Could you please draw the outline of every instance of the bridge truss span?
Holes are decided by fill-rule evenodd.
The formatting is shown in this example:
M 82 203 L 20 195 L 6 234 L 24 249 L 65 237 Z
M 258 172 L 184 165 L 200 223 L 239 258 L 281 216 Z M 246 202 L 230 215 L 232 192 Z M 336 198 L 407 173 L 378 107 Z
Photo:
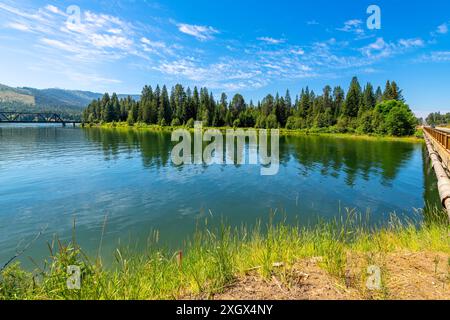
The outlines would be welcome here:
M 8 112 L 0 111 L 0 123 L 59 123 L 64 126 L 67 124 L 72 124 L 75 126 L 79 122 L 71 120 L 64 120 L 59 114 L 55 113 L 37 112 L 39 113 L 23 112 Z

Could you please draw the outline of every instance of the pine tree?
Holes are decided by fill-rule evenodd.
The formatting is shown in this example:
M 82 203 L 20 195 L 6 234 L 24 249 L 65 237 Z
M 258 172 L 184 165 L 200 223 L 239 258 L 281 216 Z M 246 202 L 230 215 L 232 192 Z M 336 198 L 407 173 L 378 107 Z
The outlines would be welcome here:
M 345 97 L 345 93 L 343 89 L 339 86 L 338 86 L 334 88 L 333 93 L 333 102 L 334 116 L 334 120 L 338 121 L 337 120 L 341 114 L 343 107 Z
M 291 91 L 287 90 L 285 96 L 286 113 L 285 118 L 288 119 L 292 114 L 292 107 L 293 109 L 292 101 L 291 97 L 290 92 Z
M 161 90 L 159 85 L 157 85 L 153 95 L 153 97 L 152 101 L 150 105 L 150 118 L 149 123 L 154 124 L 156 124 L 158 120 L 158 111 L 161 101 Z
M 352 80 L 345 102 L 343 110 L 343 115 L 352 118 L 356 117 L 358 115 L 359 109 L 361 102 L 361 87 L 356 76 Z
M 378 86 L 375 94 L 376 104 L 378 104 L 382 102 L 383 100 L 383 94 L 382 90 L 380 86 Z
M 370 110 L 371 110 L 375 107 L 376 103 L 376 98 L 375 94 L 373 90 L 373 86 L 369 83 L 368 82 L 364 90 L 363 97 L 362 106 L 362 110 L 360 111 L 364 112 Z
M 166 87 L 164 84 L 161 94 L 158 111 L 158 118 L 157 120 L 158 124 L 164 123 L 169 124 L 172 122 L 171 110 L 168 92 Z
M 111 103 L 113 111 L 112 112 L 112 116 L 113 120 L 111 121 L 119 121 L 120 107 L 120 103 L 118 97 L 116 93 L 113 93 L 112 97 L 111 98 Z
M 402 90 L 400 89 L 395 81 L 394 80 L 391 84 L 391 99 L 399 101 L 404 102 L 404 99 L 402 94 Z
M 200 102 L 199 93 L 197 87 L 194 87 L 193 96 L 193 100 L 192 111 L 194 115 L 194 119 L 198 120 L 200 119 L 199 115 L 200 111 Z
M 261 113 L 266 117 L 271 114 L 274 108 L 274 98 L 273 96 L 269 94 L 262 100 L 261 105 Z
M 306 90 L 302 90 L 300 98 L 299 107 L 299 116 L 306 119 L 309 115 L 312 104 L 311 98 L 312 96 L 310 91 L 308 87 L 306 87 Z
M 390 82 L 389 79 L 386 83 L 385 89 L 383 93 L 383 99 L 381 100 L 385 101 L 389 100 L 393 100 L 393 96 L 392 87 Z
M 238 94 L 236 94 L 233 98 L 231 104 L 231 108 L 230 108 L 232 113 L 233 119 L 234 120 L 238 118 L 240 113 L 244 111 L 246 106 L 245 105 L 245 101 L 242 95 Z
M 152 113 L 152 106 L 154 97 L 153 91 L 151 86 L 144 86 L 141 96 L 140 105 L 140 111 L 139 120 L 148 124 L 151 123 Z

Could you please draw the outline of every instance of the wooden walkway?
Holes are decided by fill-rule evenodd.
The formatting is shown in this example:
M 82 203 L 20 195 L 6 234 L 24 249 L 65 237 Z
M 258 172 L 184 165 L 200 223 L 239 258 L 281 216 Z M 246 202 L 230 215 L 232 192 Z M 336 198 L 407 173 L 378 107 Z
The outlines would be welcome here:
M 437 129 L 429 127 L 424 127 L 424 134 L 429 155 L 438 180 L 438 187 L 441 200 L 448 213 L 450 219 L 450 134 L 447 130 Z
M 441 159 L 442 164 L 446 170 L 450 172 L 450 130 L 446 129 L 436 129 L 429 127 L 424 127 L 425 133 L 431 138 L 431 142 L 434 148 L 439 155 Z

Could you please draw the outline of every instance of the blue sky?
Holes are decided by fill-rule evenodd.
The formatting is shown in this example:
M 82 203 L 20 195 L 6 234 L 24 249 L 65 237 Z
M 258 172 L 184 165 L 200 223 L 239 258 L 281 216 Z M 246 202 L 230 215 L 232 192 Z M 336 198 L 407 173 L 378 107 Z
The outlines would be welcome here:
M 42 88 L 54 87 L 102 92 L 139 93 L 144 84 L 164 83 L 171 86 L 179 82 L 186 86 L 208 86 L 216 95 L 223 91 L 231 95 L 239 91 L 248 99 L 258 100 L 268 93 L 284 92 L 288 88 L 294 97 L 306 85 L 320 93 L 325 84 L 340 85 L 346 89 L 353 75 L 357 75 L 361 81 L 383 86 L 387 79 L 396 80 L 404 90 L 405 97 L 413 110 L 421 116 L 433 111 L 450 112 L 450 2 L 441 0 L 415 1 L 392 0 L 388 1 L 343 0 L 285 1 L 244 0 L 240 1 L 182 0 L 112 0 L 84 1 L 0 0 L 0 83 L 15 86 L 28 86 Z M 381 30 L 369 30 L 366 22 L 369 16 L 366 11 L 372 3 L 381 8 Z M 73 5 L 80 9 L 79 21 L 73 13 Z

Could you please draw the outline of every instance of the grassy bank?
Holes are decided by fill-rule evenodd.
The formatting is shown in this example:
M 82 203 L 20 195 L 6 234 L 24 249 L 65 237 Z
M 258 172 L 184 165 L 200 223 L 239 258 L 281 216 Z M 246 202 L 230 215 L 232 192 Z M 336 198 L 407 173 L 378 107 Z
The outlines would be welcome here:
M 417 130 L 414 136 L 408 137 L 400 137 L 377 135 L 369 135 L 354 133 L 345 133 L 334 131 L 329 128 L 318 128 L 314 129 L 302 129 L 296 130 L 280 129 L 280 134 L 283 136 L 301 136 L 310 135 L 327 136 L 339 138 L 352 138 L 356 139 L 379 140 L 415 142 L 420 142 L 423 138 L 423 132 L 421 128 Z M 177 129 L 187 129 L 193 132 L 194 129 L 181 126 L 177 127 L 154 125 L 150 125 L 143 123 L 137 123 L 132 126 L 125 122 L 117 122 L 115 123 L 106 123 L 95 125 L 86 125 L 89 127 L 98 127 L 106 129 L 131 130 L 144 130 L 158 132 L 171 132 Z M 204 127 L 203 130 L 212 129 L 217 129 L 224 132 L 228 129 L 234 129 L 230 127 Z M 250 128 L 242 128 L 244 131 Z
M 375 231 L 368 228 L 360 216 L 351 214 L 334 222 L 320 223 L 312 227 L 287 226 L 284 222 L 258 225 L 250 230 L 244 227 L 233 229 L 223 224 L 217 228 L 210 228 L 207 221 L 192 239 L 186 242 L 181 254 L 160 249 L 157 232 L 145 253 L 135 254 L 117 248 L 115 256 L 116 262 L 112 268 L 103 268 L 100 259 L 90 260 L 74 242 L 65 245 L 57 242 L 49 246 L 52 258 L 34 272 L 23 271 L 18 264 L 11 265 L 0 274 L 0 299 L 144 299 L 219 298 L 232 290 L 238 290 L 241 282 L 251 276 L 253 280 L 266 285 L 276 283 L 275 289 L 271 288 L 270 297 L 276 297 L 277 288 L 286 294 L 283 298 L 299 298 L 293 293 L 305 286 L 304 281 L 316 281 L 304 270 L 311 270 L 309 261 L 314 261 L 317 267 L 316 274 L 329 279 L 330 291 L 339 290 L 354 293 L 351 298 L 377 299 L 403 298 L 393 295 L 393 281 L 400 275 L 391 273 L 389 265 L 394 254 L 402 254 L 403 263 L 414 263 L 413 253 L 422 253 L 432 257 L 426 266 L 436 271 L 436 284 L 446 290 L 450 287 L 450 241 L 448 224 L 444 214 L 436 212 L 432 223 L 402 223 L 394 215 L 388 227 Z M 67 268 L 70 264 L 80 266 L 82 271 L 82 290 L 67 290 Z M 378 265 L 382 271 L 382 285 L 378 291 L 369 291 L 366 286 L 368 277 L 367 266 Z M 242 293 L 234 294 L 231 298 L 246 298 Z M 246 283 L 241 289 L 245 291 L 254 285 Z M 420 272 L 416 270 L 412 277 Z M 251 295 L 254 299 L 259 295 Z

